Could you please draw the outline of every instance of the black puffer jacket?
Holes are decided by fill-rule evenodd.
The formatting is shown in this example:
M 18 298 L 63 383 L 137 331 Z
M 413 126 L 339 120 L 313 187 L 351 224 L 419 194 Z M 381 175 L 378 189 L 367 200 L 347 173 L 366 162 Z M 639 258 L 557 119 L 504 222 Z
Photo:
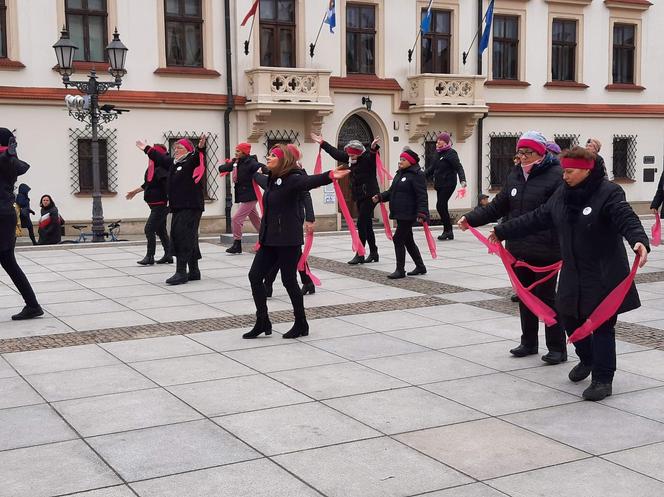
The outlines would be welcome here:
M 16 202 L 20 209 L 20 214 L 21 218 L 29 218 L 30 214 L 34 214 L 30 207 L 30 202 L 29 193 L 31 189 L 27 184 L 21 183 L 18 188 L 18 193 L 16 196 Z
M 351 165 L 350 170 L 351 192 L 353 200 L 357 202 L 372 197 L 380 192 L 376 174 L 376 155 L 379 148 L 368 150 L 358 157 L 356 163 Z M 336 148 L 324 141 L 321 145 L 323 150 L 340 163 L 349 164 L 349 155 L 344 151 Z
M 476 227 L 499 221 L 503 216 L 507 220 L 513 219 L 536 209 L 547 201 L 562 184 L 562 171 L 558 159 L 551 154 L 547 154 L 542 163 L 533 167 L 527 181 L 520 166 L 513 168 L 508 175 L 502 189 L 486 207 L 479 207 L 464 215 L 470 226 Z M 560 251 L 556 234 L 553 230 L 534 233 L 521 239 L 508 241 L 507 248 L 516 258 L 538 265 L 547 265 L 560 260 Z
M 302 214 L 303 208 L 299 195 L 303 192 L 328 184 L 332 182 L 329 171 L 322 174 L 309 176 L 300 169 L 293 169 L 290 173 L 278 179 L 269 174 L 263 200 L 263 206 L 264 210 L 259 233 L 259 241 L 261 245 L 272 246 L 301 246 L 304 242 L 302 225 L 303 221 Z
M 664 171 L 660 177 L 656 191 L 650 206 L 650 209 L 660 209 L 664 201 Z
M 262 166 L 257 160 L 255 155 L 246 156 L 236 161 L 231 162 L 227 164 L 223 164 L 219 166 L 219 173 L 226 172 L 232 173 L 234 165 L 237 167 L 237 181 L 234 186 L 235 199 L 234 203 L 241 203 L 255 201 L 257 200 L 253 187 L 252 182 L 254 175 Z
M 311 223 L 315 222 L 315 213 L 311 195 L 309 190 L 299 192 L 298 199 L 301 205 L 300 216 L 302 222 L 306 221 Z M 267 189 L 269 174 L 269 170 L 265 166 L 266 174 L 264 174 L 259 171 L 255 173 L 253 178 L 263 191 Z M 308 175 L 305 169 L 300 169 L 302 174 L 306 176 Z
M 540 230 L 556 228 L 561 248 L 563 265 L 560 275 L 556 300 L 559 313 L 585 319 L 594 311 L 599 304 L 629 273 L 630 269 L 622 238 L 626 239 L 632 248 L 640 241 L 649 251 L 649 241 L 639 219 L 630 206 L 621 187 L 610 182 L 601 174 L 594 174 L 577 188 L 579 193 L 573 197 L 569 194 L 572 189 L 565 185 L 558 189 L 548 202 L 536 210 L 518 218 L 496 226 L 495 231 L 500 239 L 512 240 Z M 622 313 L 640 307 L 640 302 L 636 288 L 633 284 L 618 312 Z
M 193 152 L 189 153 L 183 161 L 176 163 L 173 157 L 158 150 L 151 147 L 146 147 L 144 151 L 155 163 L 155 167 L 161 168 L 168 171 L 168 193 L 169 205 L 171 212 L 187 209 L 204 211 L 204 181 L 202 180 L 195 184 L 193 177 L 193 171 L 199 164 L 199 151 L 196 147 Z
M 451 185 L 456 185 L 458 176 L 459 182 L 466 182 L 465 173 L 457 153 L 454 149 L 451 148 L 441 152 L 436 152 L 431 165 L 425 171 L 426 178 L 434 178 L 434 188 L 440 188 Z
M 164 205 L 168 203 L 168 166 L 159 167 L 158 162 L 162 162 L 170 155 L 166 154 L 157 160 L 153 160 L 155 164 L 154 173 L 152 180 L 148 182 L 147 169 L 144 175 L 144 182 L 142 186 L 144 192 L 143 196 L 145 202 L 149 205 Z
M 428 219 L 429 208 L 425 176 L 420 166 L 416 164 L 411 166 L 406 169 L 399 169 L 395 176 L 389 189 L 380 194 L 381 201 L 385 201 L 390 203 L 390 219 L 410 221 L 415 221 L 418 216 Z
M 17 177 L 26 173 L 31 166 L 17 158 L 16 151 L 11 148 L 0 153 L 0 215 L 8 215 L 15 216 L 14 204 L 15 200 L 14 189 Z
M 41 245 L 50 245 L 59 244 L 61 241 L 61 222 L 59 212 L 54 203 L 53 203 L 47 208 L 41 208 L 41 215 L 38 232 L 39 237 L 38 244 Z

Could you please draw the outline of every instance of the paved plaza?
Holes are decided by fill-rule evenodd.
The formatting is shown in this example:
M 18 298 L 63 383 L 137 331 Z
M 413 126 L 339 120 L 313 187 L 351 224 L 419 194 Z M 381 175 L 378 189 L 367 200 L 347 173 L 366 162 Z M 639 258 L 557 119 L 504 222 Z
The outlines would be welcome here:
M 455 242 L 438 243 L 438 260 L 425 254 L 428 275 L 391 282 L 384 277 L 395 268 L 392 244 L 379 233 L 381 262 L 354 268 L 344 263 L 352 256 L 348 234 L 317 235 L 312 254 L 312 269 L 324 284 L 305 300 L 311 328 L 310 336 L 293 341 L 280 339 L 293 322 L 288 298 L 278 279 L 269 305 L 275 330 L 271 336 L 247 341 L 240 337 L 252 325 L 254 308 L 246 274 L 254 255 L 229 256 L 214 239 L 202 242 L 202 280 L 171 288 L 164 284 L 173 266 L 138 267 L 146 247 L 137 243 L 19 249 L 19 260 L 47 313 L 38 321 L 10 322 L 23 303 L 3 272 L 0 278 L 0 497 L 310 497 L 399 497 L 413 496 L 444 497 L 660 497 L 664 495 L 664 250 L 655 249 L 646 268 L 637 277 L 643 308 L 619 316 L 618 367 L 612 396 L 596 404 L 580 399 L 589 381 L 571 384 L 566 375 L 576 361 L 571 345 L 569 363 L 549 367 L 536 356 L 518 359 L 507 353 L 519 339 L 519 322 L 504 268 L 469 233 L 457 233 Z M 427 246 L 420 230 L 415 237 L 422 250 Z

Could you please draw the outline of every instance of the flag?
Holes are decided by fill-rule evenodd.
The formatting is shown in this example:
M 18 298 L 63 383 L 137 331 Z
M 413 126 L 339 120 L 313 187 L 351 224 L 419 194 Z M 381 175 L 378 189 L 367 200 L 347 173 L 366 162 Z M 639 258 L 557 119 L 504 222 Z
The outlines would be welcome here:
M 431 30 L 432 8 L 432 6 L 433 0 L 430 0 L 424 17 L 421 22 L 421 31 L 425 34 L 430 32 Z
M 486 13 L 485 18 L 485 27 L 480 41 L 479 48 L 480 56 L 484 50 L 488 47 L 493 17 L 494 1 L 495 0 L 491 0 Z
M 253 4 L 242 21 L 241 26 L 245 25 L 249 19 L 255 15 L 258 7 L 259 0 L 255 0 Z
M 336 26 L 335 1 L 336 0 L 330 0 L 328 10 L 324 22 L 328 24 L 330 29 L 330 33 L 334 33 L 334 29 Z

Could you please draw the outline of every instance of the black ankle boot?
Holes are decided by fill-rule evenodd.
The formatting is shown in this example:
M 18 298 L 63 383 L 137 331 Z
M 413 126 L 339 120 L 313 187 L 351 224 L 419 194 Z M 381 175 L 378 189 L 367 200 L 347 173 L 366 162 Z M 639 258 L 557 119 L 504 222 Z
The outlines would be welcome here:
M 166 283 L 170 285 L 177 285 L 187 283 L 188 279 L 187 268 L 187 263 L 179 258 L 176 257 L 176 270 L 175 274 L 166 280 Z
M 188 279 L 190 281 L 197 281 L 201 279 L 201 274 L 198 265 L 198 260 L 193 260 L 191 261 L 190 261 L 188 265 L 189 265 Z
M 510 350 L 510 353 L 516 357 L 525 357 L 529 355 L 533 355 L 538 353 L 538 345 L 533 346 L 529 346 L 522 344 L 518 345 L 520 346 L 514 348 Z
M 286 333 L 281 338 L 288 339 L 292 339 L 297 338 L 301 336 L 308 336 L 309 332 L 309 326 L 305 318 L 300 318 L 295 320 L 293 327 Z
M 376 248 L 376 250 L 370 252 L 369 256 L 365 258 L 364 262 L 366 263 L 379 262 L 379 255 Z
M 11 316 L 11 319 L 16 321 L 19 320 L 23 320 L 32 319 L 43 315 L 45 313 L 38 304 L 37 307 L 33 307 L 25 306 L 20 312 L 16 314 Z
M 394 272 L 388 275 L 387 278 L 392 279 L 399 279 L 407 277 L 405 271 L 406 270 L 397 268 Z
M 586 388 L 582 394 L 582 396 L 585 400 L 594 401 L 599 401 L 611 395 L 612 395 L 612 383 L 602 383 L 598 381 L 593 380 L 588 388 Z
M 271 335 L 272 331 L 272 326 L 268 316 L 267 315 L 263 316 L 258 316 L 255 324 L 253 328 L 248 332 L 242 335 L 242 339 L 253 339 L 259 336 L 260 334 L 265 333 L 266 336 Z
M 413 276 L 426 274 L 427 272 L 426 268 L 423 264 L 420 264 L 416 265 L 415 269 L 407 273 L 408 276 Z
M 452 231 L 444 231 L 442 234 L 437 237 L 437 239 L 442 241 L 449 240 L 454 240 L 454 235 Z
M 226 250 L 227 253 L 232 254 L 238 254 L 242 253 L 242 245 L 240 240 L 234 240 L 233 245 L 227 249 Z
M 137 260 L 137 264 L 142 265 L 152 265 L 156 262 L 155 261 L 153 256 L 146 255 L 142 260 L 138 261 Z
M 172 264 L 173 262 L 173 257 L 165 253 L 160 259 L 156 261 L 156 264 Z
M 304 283 L 301 290 L 302 295 L 313 294 L 315 294 L 315 286 L 313 282 L 308 282 L 310 283 Z
M 550 351 L 546 354 L 541 357 L 541 360 L 549 364 L 554 365 L 562 363 L 567 361 L 568 357 L 567 356 L 567 350 L 561 351 Z
M 358 254 L 360 253 L 356 253 L 356 254 L 350 261 L 346 262 L 351 265 L 364 264 L 365 262 L 365 257 L 360 255 Z
M 583 363 L 579 363 L 571 369 L 568 375 L 568 377 L 571 381 L 576 383 L 585 379 L 590 375 L 592 371 L 592 367 L 588 365 L 584 365 Z

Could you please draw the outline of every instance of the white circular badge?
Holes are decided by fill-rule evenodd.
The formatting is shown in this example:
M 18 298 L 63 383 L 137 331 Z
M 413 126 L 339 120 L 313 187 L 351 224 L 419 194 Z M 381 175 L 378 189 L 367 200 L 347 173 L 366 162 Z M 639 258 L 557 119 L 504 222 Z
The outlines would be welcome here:
M 276 185 L 279 186 L 282 184 L 282 179 L 280 178 L 279 177 L 276 181 Z
M 515 188 L 514 187 L 511 191 L 511 196 L 514 197 L 515 197 L 517 193 L 517 189 Z
M 404 177 L 400 180 L 403 182 L 405 182 L 407 178 L 405 177 Z
M 582 212 L 583 214 L 583 215 L 587 216 L 592 212 L 592 208 L 588 206 L 589 207 L 585 207 Z
M 180 171 L 182 170 L 182 166 L 178 166 L 176 169 L 176 171 Z

